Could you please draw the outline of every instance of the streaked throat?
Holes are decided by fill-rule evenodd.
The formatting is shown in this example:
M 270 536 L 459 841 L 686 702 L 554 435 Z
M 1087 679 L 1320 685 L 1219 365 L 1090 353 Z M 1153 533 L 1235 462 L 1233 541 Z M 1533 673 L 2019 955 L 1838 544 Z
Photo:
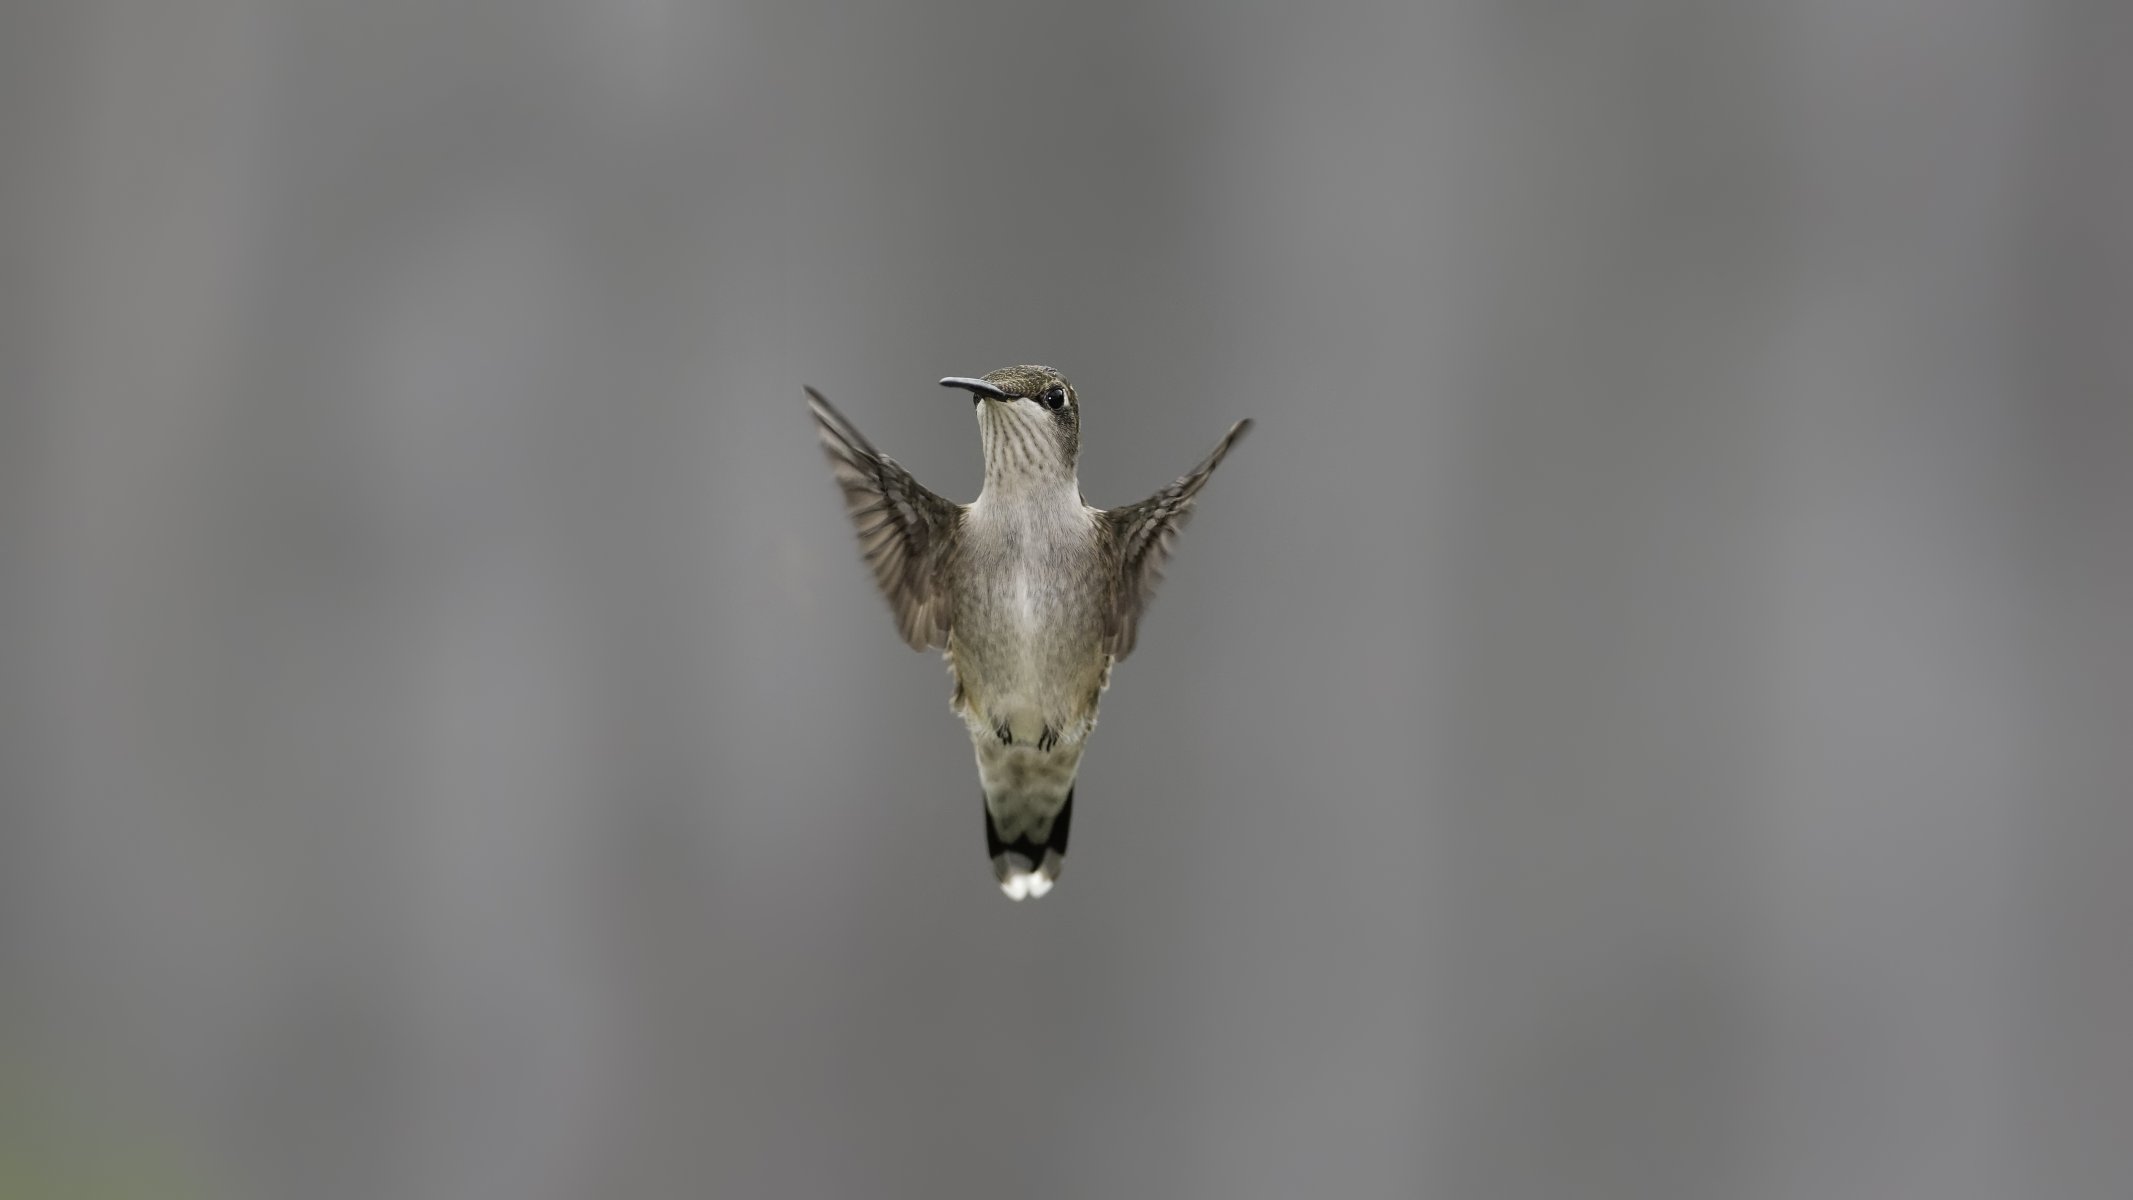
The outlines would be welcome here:
M 988 405 L 981 418 L 985 463 L 984 493 L 996 499 L 1037 500 L 1048 501 L 1062 496 L 1079 503 L 1075 466 L 1061 445 L 1058 431 Z

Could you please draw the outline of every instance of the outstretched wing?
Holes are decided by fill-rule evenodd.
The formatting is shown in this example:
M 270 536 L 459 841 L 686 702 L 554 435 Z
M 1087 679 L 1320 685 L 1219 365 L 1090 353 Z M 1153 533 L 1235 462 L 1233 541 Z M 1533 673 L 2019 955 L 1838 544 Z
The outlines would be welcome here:
M 915 649 L 945 648 L 951 623 L 951 597 L 939 578 L 960 522 L 961 508 L 924 487 L 903 467 L 878 452 L 819 392 L 807 387 L 811 414 L 856 528 L 863 555 L 892 608 L 902 637 Z
M 1194 499 L 1229 450 L 1253 425 L 1249 419 L 1237 422 L 1202 463 L 1185 476 L 1140 503 L 1106 510 L 1103 517 L 1117 555 L 1118 569 L 1107 631 L 1113 661 L 1125 660 L 1135 646 L 1138 619 L 1160 582 L 1162 568 L 1172 549 L 1177 534 L 1191 514 Z

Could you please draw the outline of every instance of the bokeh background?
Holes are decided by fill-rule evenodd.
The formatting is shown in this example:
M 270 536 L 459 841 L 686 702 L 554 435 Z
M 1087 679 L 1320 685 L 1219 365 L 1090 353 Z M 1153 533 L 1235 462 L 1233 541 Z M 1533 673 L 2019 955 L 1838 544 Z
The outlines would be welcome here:
M 0 1196 L 317 1198 L 842 1197 L 2126 1197 L 2133 1186 L 2133 335 L 2133 9 L 2078 0 L 1812 0 L 1808 3 L 828 4 L 813 0 L 30 0 L 0 11 Z M 967 500 L 980 478 L 970 406 L 932 380 L 1030 360 L 1064 368 L 1086 398 L 1084 490 L 1101 505 L 1135 500 L 1187 468 L 1237 416 L 1261 422 L 1206 493 L 1086 761 L 1071 867 L 1050 899 L 1013 906 L 989 881 L 970 754 L 939 662 L 904 649 L 862 568 L 800 401 L 811 383 L 937 490 Z

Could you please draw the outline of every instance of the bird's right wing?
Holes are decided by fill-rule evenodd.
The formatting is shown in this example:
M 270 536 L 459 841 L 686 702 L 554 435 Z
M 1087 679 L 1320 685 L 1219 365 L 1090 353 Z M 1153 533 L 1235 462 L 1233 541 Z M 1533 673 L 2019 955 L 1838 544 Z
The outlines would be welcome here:
M 878 452 L 819 392 L 807 387 L 810 411 L 859 536 L 862 553 L 894 613 L 901 635 L 914 649 L 945 648 L 952 621 L 951 598 L 940 577 L 961 518 L 961 508 L 924 487 L 903 467 Z

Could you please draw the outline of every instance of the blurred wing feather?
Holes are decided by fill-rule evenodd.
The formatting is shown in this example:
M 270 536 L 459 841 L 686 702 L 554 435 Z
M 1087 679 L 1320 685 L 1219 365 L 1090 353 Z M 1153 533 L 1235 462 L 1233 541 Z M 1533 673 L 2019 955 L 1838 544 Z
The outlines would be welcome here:
M 950 596 L 940 577 L 960 521 L 961 508 L 924 487 L 897 462 L 880 454 L 820 393 L 808 387 L 809 405 L 820 439 L 840 487 L 864 557 L 895 616 L 901 636 L 915 649 L 945 648 L 952 621 Z
M 1205 460 L 1186 475 L 1142 502 L 1107 510 L 1102 514 L 1117 553 L 1118 569 L 1107 632 L 1112 660 L 1123 661 L 1135 647 L 1138 620 L 1161 581 L 1162 569 L 1172 551 L 1178 534 L 1190 517 L 1197 494 L 1235 443 L 1251 428 L 1251 420 L 1237 421 Z

